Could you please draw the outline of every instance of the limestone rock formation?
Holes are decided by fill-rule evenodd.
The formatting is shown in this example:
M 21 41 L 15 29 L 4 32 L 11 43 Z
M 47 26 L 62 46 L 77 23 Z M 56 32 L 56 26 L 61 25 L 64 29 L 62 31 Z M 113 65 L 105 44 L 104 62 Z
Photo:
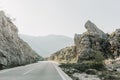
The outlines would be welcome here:
M 36 62 L 40 56 L 34 51 L 32 50 L 28 44 L 18 37 L 18 30 L 14 24 L 12 22 L 10 18 L 6 17 L 4 12 L 2 11 L 0 11 L 0 69 L 6 68 L 13 67 L 21 65 L 23 65 L 31 63 Z
M 105 53 L 103 55 L 107 56 L 107 53 L 109 52 L 106 51 L 108 43 L 106 40 L 107 38 L 107 34 L 106 34 L 98 28 L 97 29 L 96 25 L 89 21 L 87 21 L 85 25 L 85 27 L 87 30 L 88 31 L 80 35 L 78 34 L 75 35 L 74 40 L 76 46 L 76 50 L 77 54 L 79 54 L 78 58 L 78 62 L 81 60 L 85 60 L 83 59 L 87 60 L 91 59 L 91 55 L 93 55 L 93 53 L 98 53 L 96 52 Z
M 111 46 L 110 47 L 110 51 L 113 56 L 116 57 L 120 56 L 120 29 L 116 29 L 116 31 L 111 34 L 109 38 L 109 42 Z
M 88 20 L 85 25 L 85 27 L 87 30 L 86 34 L 87 33 L 91 35 L 96 36 L 96 35 L 100 37 L 101 38 L 107 38 L 107 37 L 103 31 L 98 28 L 95 24 Z
M 120 29 L 118 29 L 114 32 L 111 34 L 110 35 L 105 33 L 101 30 L 94 24 L 90 21 L 87 21 L 85 24 L 85 28 L 88 30 L 82 34 L 75 34 L 74 39 L 74 43 L 75 47 L 73 53 L 72 51 L 72 55 L 76 55 L 77 56 L 76 58 L 77 62 L 79 62 L 83 60 L 90 60 L 95 58 L 94 56 L 97 54 L 101 56 L 104 56 L 106 59 L 111 58 L 115 58 L 120 56 Z M 68 48 L 64 50 L 65 49 L 62 49 L 56 53 L 58 54 L 56 55 L 55 56 L 59 61 L 58 57 L 62 55 L 62 54 L 66 54 L 70 53 L 69 50 L 70 49 L 72 48 L 70 47 L 68 47 Z M 67 60 L 63 58 L 63 59 L 60 60 L 65 60 L 65 61 Z M 53 54 L 52 57 L 54 57 L 54 56 Z
M 94 25 L 91 21 L 87 21 L 85 24 L 85 28 L 88 30 L 82 34 L 75 34 L 74 38 L 74 42 L 75 46 L 74 51 L 73 49 L 72 55 L 75 55 L 76 57 L 75 61 L 73 62 L 79 62 L 81 60 L 85 60 L 83 59 L 89 60 L 90 56 L 91 56 L 90 53 L 96 53 L 94 52 L 98 51 L 102 53 L 106 51 L 104 48 L 105 46 L 107 50 L 107 42 L 105 41 L 107 37 L 107 34 L 106 34 L 98 28 L 97 28 L 95 24 Z M 66 54 L 71 53 L 71 52 L 68 50 L 72 48 L 70 47 L 66 48 L 68 49 L 65 48 L 57 52 L 56 53 L 53 55 L 51 56 L 56 58 L 58 59 L 57 60 L 61 60 L 57 58 L 61 57 L 59 56 L 62 56 L 62 54 Z M 65 61 L 67 60 L 65 58 L 60 59 Z M 66 56 L 64 55 L 64 57 L 68 57 Z M 57 53 L 57 55 L 55 55 L 55 54 Z M 53 60 L 55 60 L 54 58 Z
M 91 80 L 93 79 L 96 80 L 120 80 L 120 45 L 120 29 L 116 29 L 116 31 L 111 34 L 107 34 L 102 31 L 98 28 L 97 29 L 96 25 L 89 21 L 87 21 L 85 25 L 85 28 L 88 30 L 82 34 L 75 34 L 74 39 L 74 47 L 69 47 L 62 49 L 54 54 L 52 55 L 51 60 L 55 60 L 56 61 L 64 63 L 61 65 L 60 66 L 64 72 L 65 72 L 70 76 L 72 76 L 72 79 L 75 80 L 87 79 Z M 72 64 L 71 61 L 77 62 Z M 65 62 L 69 63 L 71 64 L 64 64 Z M 71 57 L 70 57 L 71 55 L 75 55 Z M 91 77 L 90 75 L 91 73 L 92 75 Z M 93 76 L 94 74 L 94 77 L 92 77 Z M 71 51 L 72 49 L 72 53 Z M 68 57 L 69 55 L 69 59 Z M 86 74 L 84 74 L 85 72 Z M 85 77 L 83 76 L 85 75 Z M 87 78 L 86 77 L 87 75 Z

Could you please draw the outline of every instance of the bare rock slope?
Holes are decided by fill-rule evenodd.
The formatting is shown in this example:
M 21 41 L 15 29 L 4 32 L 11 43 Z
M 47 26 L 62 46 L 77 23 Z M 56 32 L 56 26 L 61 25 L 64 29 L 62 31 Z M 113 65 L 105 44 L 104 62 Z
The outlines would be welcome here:
M 4 12 L 2 11 L 0 11 L 0 69 L 6 68 L 13 67 L 21 65 L 23 65 L 35 62 L 38 60 L 39 56 L 36 52 L 32 50 L 28 44 L 18 37 L 18 31 L 17 27 L 13 24 L 10 18 L 6 17 Z
M 115 58 L 120 56 L 120 29 L 118 29 L 114 32 L 111 34 L 104 33 L 103 31 L 98 28 L 95 24 L 90 21 L 88 21 L 85 23 L 85 27 L 87 31 L 82 34 L 75 34 L 74 41 L 74 45 L 71 49 L 71 47 L 64 48 L 57 52 L 53 54 L 51 54 L 53 55 L 49 58 L 53 60 L 60 61 L 61 63 L 61 60 L 66 62 L 71 61 L 71 59 L 72 59 L 77 60 L 74 62 L 78 62 L 78 63 L 83 60 L 90 60 L 96 58 L 94 57 L 97 53 L 97 55 L 103 55 L 106 59 L 109 58 Z M 61 55 L 65 54 L 67 56 L 63 56 Z M 68 53 L 70 55 L 67 55 Z M 69 59 L 67 58 L 71 58 L 70 59 Z M 62 58 L 60 57 L 62 56 Z M 73 55 L 75 56 L 72 56 Z M 99 56 L 98 57 L 99 59 Z M 53 58 L 54 57 L 56 58 Z

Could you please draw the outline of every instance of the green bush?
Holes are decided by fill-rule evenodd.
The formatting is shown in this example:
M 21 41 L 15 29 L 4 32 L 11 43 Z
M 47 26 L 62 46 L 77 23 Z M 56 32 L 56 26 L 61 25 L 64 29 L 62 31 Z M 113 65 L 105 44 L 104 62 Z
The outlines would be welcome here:
M 100 62 L 104 60 L 105 58 L 104 53 L 100 51 L 94 51 L 96 50 L 92 51 L 88 52 L 90 53 L 85 52 L 84 51 L 82 55 L 81 53 L 78 59 L 78 61 L 79 63 L 83 61 L 91 61 L 89 60 L 93 61 Z
M 102 52 L 98 51 L 96 51 L 95 58 L 96 61 L 98 62 L 102 62 L 105 58 Z
M 73 69 L 78 70 L 78 72 L 84 72 L 88 69 L 95 69 L 99 71 L 105 70 L 105 67 L 103 63 L 101 62 L 100 62 L 91 61 L 82 63 L 74 64 L 61 64 L 60 67 L 63 68 L 70 69 L 71 68 L 75 68 Z

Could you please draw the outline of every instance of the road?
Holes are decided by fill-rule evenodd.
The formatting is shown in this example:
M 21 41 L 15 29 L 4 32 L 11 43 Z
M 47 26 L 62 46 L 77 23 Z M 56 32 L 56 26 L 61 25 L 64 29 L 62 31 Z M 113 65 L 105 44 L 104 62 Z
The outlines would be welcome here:
M 57 63 L 50 61 L 40 61 L 40 62 L 24 66 L 14 68 L 8 69 L 7 69 L 0 71 L 0 80 L 73 80 L 68 76 L 59 68 Z

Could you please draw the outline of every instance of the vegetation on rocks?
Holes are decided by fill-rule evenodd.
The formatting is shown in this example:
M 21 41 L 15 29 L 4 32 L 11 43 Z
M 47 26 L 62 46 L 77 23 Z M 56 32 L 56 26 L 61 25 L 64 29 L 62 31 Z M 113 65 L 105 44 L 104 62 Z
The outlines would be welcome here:
M 116 60 L 116 59 L 120 57 L 120 29 L 116 29 L 116 31 L 111 34 L 107 34 L 105 33 L 101 30 L 94 24 L 90 21 L 87 21 L 85 24 L 85 28 L 88 30 L 82 34 L 75 34 L 74 40 L 75 46 L 75 50 L 71 53 L 77 56 L 76 61 L 78 63 L 71 64 L 73 63 L 61 64 L 60 66 L 63 70 L 64 71 L 74 79 L 76 80 L 76 78 L 74 78 L 74 74 L 77 73 L 85 73 L 89 75 L 89 74 L 96 75 L 102 80 L 120 80 L 120 72 L 118 71 L 120 68 L 120 64 L 119 62 L 120 60 Z M 108 61 L 106 64 L 105 60 L 108 60 L 111 59 L 115 62 L 111 62 L 111 63 Z M 62 53 L 62 51 L 59 51 L 58 55 L 61 55 Z M 64 54 L 69 53 L 67 50 Z M 79 74 L 78 78 L 80 76 Z M 58 57 L 57 55 L 56 58 Z M 109 62 L 110 64 L 108 65 Z M 115 59 L 116 61 L 114 61 Z
M 10 18 L 4 15 L 6 14 L 2 11 L 0 11 L 0 69 L 10 68 L 13 67 L 23 65 L 30 64 L 38 61 L 41 57 L 42 56 L 40 56 L 33 50 L 31 48 L 28 44 L 21 39 L 19 38 L 18 34 L 18 30 L 17 28 L 11 20 L 12 19 L 8 19 Z

